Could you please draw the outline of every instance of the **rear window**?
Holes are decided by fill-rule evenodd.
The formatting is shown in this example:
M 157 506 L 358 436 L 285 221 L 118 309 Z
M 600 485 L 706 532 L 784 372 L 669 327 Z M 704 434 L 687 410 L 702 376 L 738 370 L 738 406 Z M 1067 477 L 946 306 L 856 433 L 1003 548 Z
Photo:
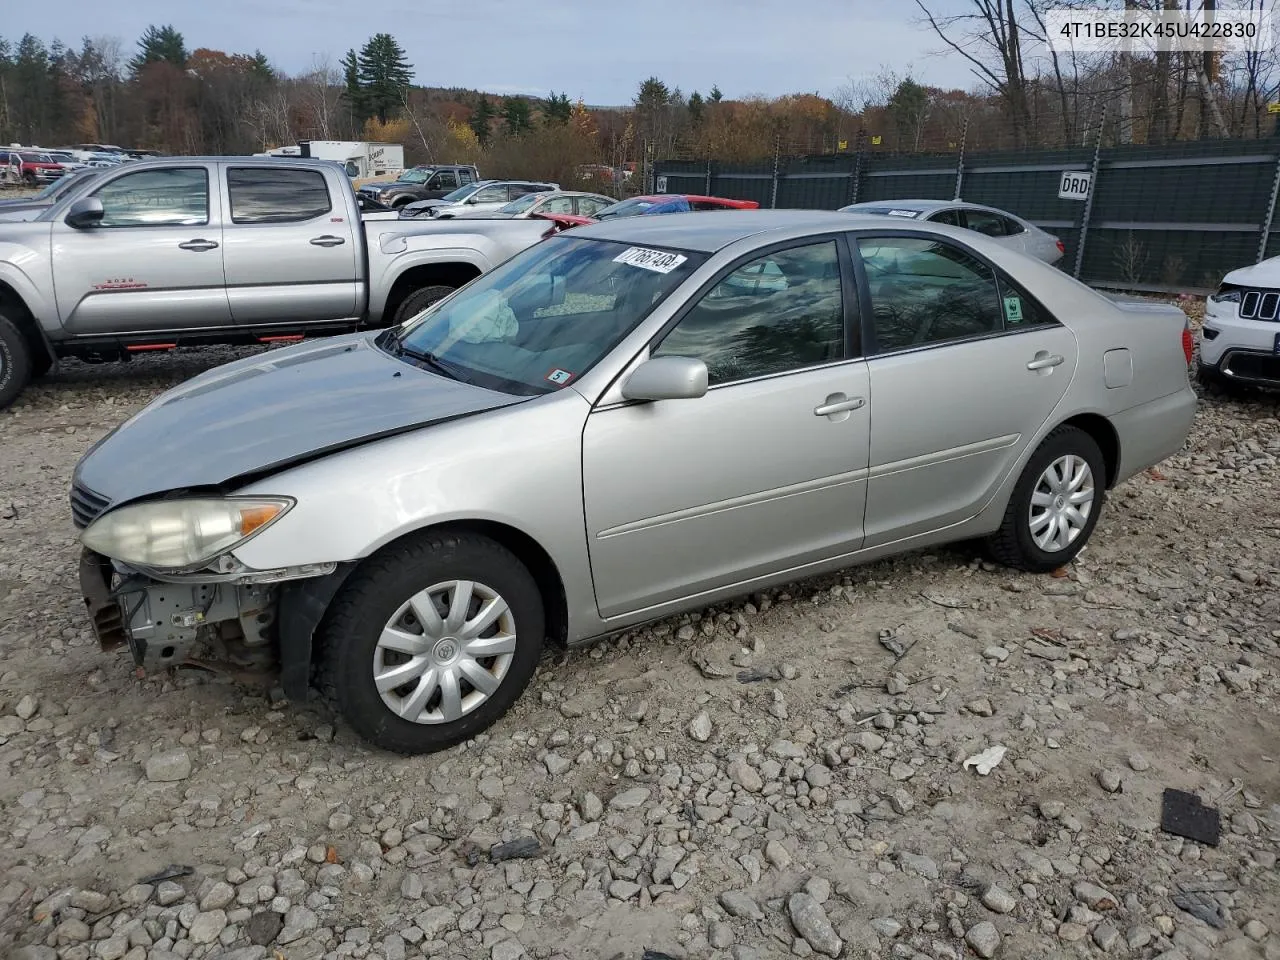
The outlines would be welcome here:
M 332 209 L 328 189 L 323 175 L 317 171 L 296 169 L 232 168 L 227 173 L 232 222 L 242 224 L 303 222 L 325 214 Z

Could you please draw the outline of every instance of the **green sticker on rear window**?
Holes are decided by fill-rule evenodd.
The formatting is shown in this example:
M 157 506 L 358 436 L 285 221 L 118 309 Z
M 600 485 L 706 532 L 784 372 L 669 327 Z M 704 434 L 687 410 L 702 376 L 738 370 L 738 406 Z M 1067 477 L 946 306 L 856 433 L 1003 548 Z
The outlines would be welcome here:
M 1022 305 L 1021 300 L 1019 296 L 1013 295 L 1004 297 L 1004 308 L 1006 319 L 1009 323 L 1019 323 L 1023 320 Z

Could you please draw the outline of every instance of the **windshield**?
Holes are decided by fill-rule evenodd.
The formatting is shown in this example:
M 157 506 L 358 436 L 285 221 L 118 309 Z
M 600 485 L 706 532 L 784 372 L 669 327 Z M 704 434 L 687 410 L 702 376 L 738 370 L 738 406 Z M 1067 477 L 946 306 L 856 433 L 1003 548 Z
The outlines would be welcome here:
M 50 163 L 53 161 L 46 155 L 31 153 L 24 152 L 19 155 L 24 163 Z
M 447 202 L 454 203 L 462 202 L 473 193 L 479 190 L 484 184 L 468 184 L 457 189 L 443 196 L 443 200 Z
M 528 193 L 500 208 L 496 213 L 505 214 L 516 214 L 526 212 L 542 199 L 546 198 L 549 195 L 545 193 Z
M 559 390 L 585 374 L 706 259 L 701 253 L 632 247 L 618 242 L 556 236 L 534 245 L 389 333 L 382 342 L 387 350 L 423 360 L 445 375 L 491 389 L 534 396 Z
M 402 173 L 398 179 L 400 182 L 411 183 L 425 183 L 434 172 L 434 169 L 411 169 Z

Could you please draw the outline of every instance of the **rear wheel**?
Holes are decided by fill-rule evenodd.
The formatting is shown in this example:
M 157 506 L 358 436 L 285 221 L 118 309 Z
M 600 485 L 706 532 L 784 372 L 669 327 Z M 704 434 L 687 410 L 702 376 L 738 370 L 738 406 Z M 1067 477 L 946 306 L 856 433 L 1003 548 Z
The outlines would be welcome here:
M 402 301 L 395 313 L 393 322 L 398 325 L 405 322 L 420 313 L 428 307 L 452 293 L 456 288 L 446 285 L 437 284 L 421 288 L 413 291 Z
M 20 329 L 4 315 L 0 313 L 0 409 L 6 408 L 17 398 L 32 377 L 34 364 L 30 345 Z
M 542 651 L 545 629 L 542 599 L 532 575 L 512 553 L 492 540 L 473 534 L 429 533 L 402 543 L 369 562 L 353 576 L 334 603 L 322 637 L 323 668 L 344 717 L 361 737 L 381 748 L 405 755 L 433 753 L 474 737 L 499 720 L 523 693 L 534 673 Z
M 1032 455 L 1014 489 L 1001 528 L 987 542 L 993 558 L 1004 565 L 1030 572 L 1049 572 L 1070 563 L 1086 544 L 1096 525 L 1105 496 L 1105 463 L 1098 445 L 1088 433 L 1074 426 L 1062 426 L 1051 432 Z

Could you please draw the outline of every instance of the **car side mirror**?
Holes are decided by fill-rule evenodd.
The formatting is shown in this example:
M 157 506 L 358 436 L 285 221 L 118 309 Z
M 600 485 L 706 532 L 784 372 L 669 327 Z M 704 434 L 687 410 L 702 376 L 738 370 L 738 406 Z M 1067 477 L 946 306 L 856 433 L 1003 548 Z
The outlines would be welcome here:
M 649 359 L 638 366 L 622 385 L 622 395 L 626 400 L 651 401 L 701 398 L 708 391 L 709 377 L 707 366 L 702 360 L 686 357 L 669 356 Z
M 68 225 L 78 229 L 83 229 L 98 224 L 104 217 L 104 208 L 101 200 L 95 197 L 84 197 L 72 202 L 65 219 Z

